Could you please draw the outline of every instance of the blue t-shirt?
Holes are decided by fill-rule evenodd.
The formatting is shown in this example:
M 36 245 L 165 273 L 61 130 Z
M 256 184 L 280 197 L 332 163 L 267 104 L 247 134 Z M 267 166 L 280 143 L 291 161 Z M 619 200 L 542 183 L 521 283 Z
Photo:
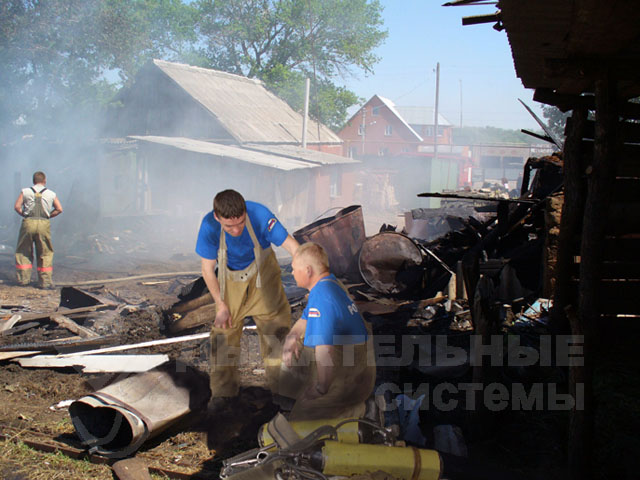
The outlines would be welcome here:
M 314 347 L 320 345 L 343 345 L 363 343 L 367 340 L 367 331 L 363 320 L 356 306 L 336 280 L 335 275 L 331 274 L 321 280 L 311 289 L 306 307 L 301 317 L 307 321 L 304 342 L 305 346 Z
M 256 202 L 246 201 L 247 214 L 255 233 L 257 239 L 263 249 L 269 247 L 272 243 L 278 247 L 284 242 L 288 234 L 286 230 L 271 211 L 266 207 Z M 234 237 L 225 232 L 227 249 L 227 265 L 230 270 L 242 270 L 250 265 L 255 259 L 253 242 L 246 226 L 239 237 Z M 196 246 L 196 253 L 203 258 L 217 261 L 220 242 L 221 224 L 215 219 L 212 211 L 203 218 L 198 235 Z

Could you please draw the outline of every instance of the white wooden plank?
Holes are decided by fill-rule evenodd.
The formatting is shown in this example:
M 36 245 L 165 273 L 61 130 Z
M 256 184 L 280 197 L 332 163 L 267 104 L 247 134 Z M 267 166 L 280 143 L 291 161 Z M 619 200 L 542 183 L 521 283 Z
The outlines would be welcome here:
M 17 314 L 6 320 L 0 320 L 0 332 L 2 332 L 11 329 L 17 322 L 21 320 L 22 316 Z
M 135 344 L 123 345 L 111 347 L 107 347 L 100 349 L 86 351 L 82 351 L 59 355 L 57 357 L 68 357 L 89 355 L 119 351 L 124 351 L 134 349 L 166 344 L 186 342 L 208 338 L 210 337 L 210 333 L 201 333 L 178 337 L 156 340 Z
M 40 368 L 54 368 L 75 367 L 79 368 L 85 373 L 136 372 L 144 372 L 170 360 L 167 354 L 154 354 L 152 355 L 95 355 L 79 356 L 63 358 L 53 355 L 39 355 L 28 358 L 22 358 L 16 361 L 23 367 Z
M 0 361 L 8 360 L 21 357 L 35 355 L 36 355 L 42 352 L 39 351 L 10 351 L 6 352 L 0 352 Z

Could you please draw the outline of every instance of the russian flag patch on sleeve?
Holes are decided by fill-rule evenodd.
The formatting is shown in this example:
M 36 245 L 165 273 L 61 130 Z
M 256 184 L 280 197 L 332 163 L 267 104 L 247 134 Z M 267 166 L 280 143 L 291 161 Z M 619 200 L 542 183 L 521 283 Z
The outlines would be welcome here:
M 268 222 L 268 223 L 267 227 L 269 232 L 271 231 L 277 222 L 277 219 L 275 218 L 271 218 Z
M 308 313 L 308 317 L 311 318 L 319 318 L 321 315 L 320 311 L 316 308 L 310 308 Z

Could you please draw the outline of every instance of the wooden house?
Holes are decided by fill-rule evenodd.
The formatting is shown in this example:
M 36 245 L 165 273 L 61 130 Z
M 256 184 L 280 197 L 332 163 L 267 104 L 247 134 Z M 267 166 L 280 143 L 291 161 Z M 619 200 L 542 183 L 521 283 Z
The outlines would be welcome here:
M 324 125 L 309 120 L 306 135 L 306 148 L 301 147 L 303 139 L 303 117 L 270 91 L 258 80 L 213 70 L 157 60 L 153 60 L 142 69 L 131 86 L 118 94 L 115 100 L 119 106 L 111 111 L 109 137 L 123 139 L 111 149 L 101 168 L 101 177 L 110 179 L 108 188 L 117 193 L 103 196 L 102 212 L 107 215 L 166 213 L 173 216 L 192 216 L 199 219 L 203 213 L 210 210 L 214 193 L 226 188 L 236 188 L 247 198 L 260 201 L 268 206 L 291 228 L 303 225 L 328 209 L 353 203 L 356 160 L 339 156 L 342 150 L 341 139 Z

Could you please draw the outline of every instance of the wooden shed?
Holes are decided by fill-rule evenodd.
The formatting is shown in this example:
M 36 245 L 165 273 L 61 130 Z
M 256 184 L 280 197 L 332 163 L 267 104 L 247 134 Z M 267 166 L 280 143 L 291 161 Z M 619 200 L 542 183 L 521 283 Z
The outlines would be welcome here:
M 553 317 L 559 332 L 567 325 L 573 335 L 584 335 L 584 365 L 574 364 L 570 370 L 570 384 L 575 395 L 577 386 L 584 387 L 584 405 L 573 408 L 569 434 L 569 469 L 571 478 L 592 478 L 596 439 L 593 378 L 601 354 L 622 345 L 633 351 L 636 347 L 640 310 L 640 225 L 640 127 L 640 103 L 640 9 L 634 0 L 499 0 L 496 11 L 486 15 L 463 18 L 463 24 L 492 23 L 496 30 L 505 30 L 510 44 L 516 72 L 525 87 L 535 89 L 534 99 L 570 113 L 566 128 L 563 152 L 564 168 L 564 203 L 562 211 Z M 487 4 L 474 0 L 457 0 L 446 5 Z

